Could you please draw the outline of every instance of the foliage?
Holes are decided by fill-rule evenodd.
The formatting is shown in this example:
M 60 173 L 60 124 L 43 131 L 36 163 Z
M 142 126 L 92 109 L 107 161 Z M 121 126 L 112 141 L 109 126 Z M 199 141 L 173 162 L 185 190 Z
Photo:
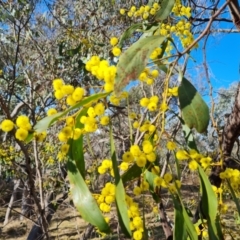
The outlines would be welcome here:
M 239 210 L 237 202 L 240 172 L 226 167 L 222 158 L 221 145 L 214 150 L 221 156 L 219 162 L 214 163 L 212 153 L 203 150 L 196 138 L 208 129 L 210 117 L 220 112 L 211 112 L 204 100 L 190 81 L 185 77 L 187 60 L 193 49 L 197 49 L 204 34 L 196 37 L 194 17 L 203 10 L 195 4 L 182 2 L 178 0 L 144 1 L 63 1 L 45 2 L 47 10 L 44 14 L 42 3 L 34 0 L 31 5 L 24 1 L 1 2 L 1 26 L 0 93 L 1 135 L 3 140 L 0 153 L 1 169 L 6 176 L 22 180 L 36 206 L 41 232 L 48 238 L 49 213 L 57 208 L 48 209 L 54 200 L 47 197 L 49 192 L 62 193 L 65 188 L 82 218 L 96 227 L 96 231 L 103 236 L 111 231 L 111 213 L 116 209 L 119 224 L 124 235 L 136 239 L 146 239 L 149 231 L 145 218 L 148 208 L 154 209 L 157 205 L 162 206 L 162 191 L 168 192 L 174 207 L 174 216 L 175 228 L 169 230 L 175 239 L 207 239 L 224 239 L 228 232 L 221 220 L 226 209 L 223 199 L 224 194 L 230 192 Z M 181 180 L 186 168 L 197 175 L 200 183 L 200 217 L 196 223 L 192 222 L 190 212 L 186 206 L 186 196 L 182 195 Z M 212 186 L 208 178 L 209 170 L 215 166 L 222 166 L 220 176 L 222 182 L 220 187 Z M 213 14 L 210 23 L 222 12 L 226 5 L 222 5 L 218 12 Z M 151 206 L 146 206 L 147 195 L 151 195 Z M 209 14 L 210 9 L 205 9 L 204 14 Z M 169 223 L 162 220 L 165 228 Z M 133 86 L 133 81 L 137 81 L 137 85 Z M 214 129 L 218 135 L 219 129 Z

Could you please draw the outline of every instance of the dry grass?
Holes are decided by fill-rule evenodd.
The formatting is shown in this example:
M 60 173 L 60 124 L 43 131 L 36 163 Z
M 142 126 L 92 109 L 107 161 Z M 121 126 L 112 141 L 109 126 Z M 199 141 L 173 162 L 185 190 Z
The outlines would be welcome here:
M 49 233 L 52 240 L 68 240 L 81 239 L 88 225 L 85 221 L 80 218 L 78 213 L 72 205 L 67 201 L 61 205 L 52 220 Z M 0 208 L 0 240 L 25 240 L 27 237 L 31 229 L 33 224 L 30 220 L 26 219 L 22 221 L 19 220 L 19 214 L 13 211 L 9 222 L 5 227 L 1 224 L 4 220 L 6 208 Z M 194 174 L 189 174 L 183 181 L 181 192 L 184 197 L 185 204 L 194 214 L 194 209 L 196 209 L 199 190 L 199 185 Z M 146 225 L 149 232 L 149 240 L 157 240 L 166 239 L 162 231 L 160 221 L 151 211 L 149 206 L 151 197 L 149 194 L 149 199 L 146 195 L 145 208 L 149 210 L 146 216 Z M 234 202 L 229 199 L 227 202 L 229 209 L 222 222 L 226 225 L 226 232 L 230 232 L 235 235 L 234 239 L 240 239 L 239 233 L 240 229 L 240 218 L 237 220 L 237 213 Z M 112 215 L 111 229 L 115 230 L 113 234 L 104 238 L 110 240 L 125 239 L 122 235 L 118 234 L 117 216 Z M 165 190 L 162 195 L 163 202 L 166 207 L 166 211 L 170 219 L 174 220 L 173 211 L 173 206 L 169 196 Z M 104 239 L 95 231 L 93 231 L 89 239 Z M 14 209 L 20 212 L 20 209 L 16 208 Z M 226 239 L 232 239 L 227 237 Z

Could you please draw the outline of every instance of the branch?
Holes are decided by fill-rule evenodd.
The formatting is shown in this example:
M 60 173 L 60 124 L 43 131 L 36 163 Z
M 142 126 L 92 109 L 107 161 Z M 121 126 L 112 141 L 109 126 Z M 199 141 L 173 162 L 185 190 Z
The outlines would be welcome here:
M 240 31 L 240 7 L 238 1 L 239 0 L 231 0 L 228 4 L 230 11 L 233 22 L 238 30 Z
M 219 9 L 210 19 L 206 27 L 203 32 L 199 35 L 199 37 L 194 40 L 180 55 L 179 58 L 185 54 L 197 44 L 209 31 L 211 27 L 213 21 L 217 18 L 228 4 L 231 0 L 227 0 L 225 4 L 222 5 Z
M 173 233 L 170 225 L 169 224 L 166 213 L 165 212 L 164 207 L 162 201 L 159 203 L 159 207 L 160 215 L 161 223 L 165 236 L 167 240 L 172 240 L 173 238 Z
M 210 21 L 210 18 L 192 18 L 193 21 L 196 22 L 206 22 Z M 227 22 L 231 22 L 232 24 L 233 20 L 225 18 L 216 18 L 212 21 Z M 191 20 L 191 18 L 189 19 Z

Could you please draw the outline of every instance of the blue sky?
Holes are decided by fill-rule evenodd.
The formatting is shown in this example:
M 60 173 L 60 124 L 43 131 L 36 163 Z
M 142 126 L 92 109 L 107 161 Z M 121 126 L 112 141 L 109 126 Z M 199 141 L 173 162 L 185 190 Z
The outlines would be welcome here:
M 212 84 L 214 88 L 223 88 L 221 87 L 227 88 L 232 83 L 240 80 L 239 67 L 240 69 L 240 33 L 233 33 L 227 34 L 219 34 L 215 36 L 209 37 L 207 45 L 207 60 L 209 68 L 210 76 Z M 197 62 L 192 65 L 196 67 L 203 62 L 203 58 L 201 50 L 201 46 L 197 51 L 193 51 L 191 55 L 192 55 Z

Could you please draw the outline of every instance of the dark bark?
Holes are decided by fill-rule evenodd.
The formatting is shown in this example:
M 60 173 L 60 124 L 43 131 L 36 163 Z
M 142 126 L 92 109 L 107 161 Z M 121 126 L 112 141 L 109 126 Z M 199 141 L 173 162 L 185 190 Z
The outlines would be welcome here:
M 23 216 L 28 217 L 32 216 L 34 213 L 34 202 L 30 194 L 28 182 L 27 180 L 24 184 L 23 188 L 22 197 L 22 205 L 21 210 L 22 208 L 22 214 L 21 218 L 22 220 Z
M 170 226 L 167 216 L 165 212 L 164 207 L 162 202 L 159 203 L 159 208 L 161 223 L 165 236 L 167 240 L 172 240 L 173 238 L 172 226 Z
M 231 15 L 233 22 L 238 30 L 240 31 L 240 8 L 238 0 L 231 0 L 228 5 L 231 13 Z
M 219 152 L 218 159 L 216 160 L 220 161 L 222 157 L 223 159 L 223 165 L 221 166 L 217 166 L 213 167 L 211 173 L 209 177 L 211 184 L 217 186 L 215 187 L 220 187 L 222 181 L 220 177 L 219 178 L 220 173 L 226 169 L 227 168 L 240 169 L 240 165 L 237 161 L 232 159 L 231 156 L 232 150 L 235 142 L 240 135 L 240 83 L 238 86 L 237 93 L 235 99 L 234 106 L 231 113 L 228 117 L 227 121 L 224 127 L 222 135 L 222 143 L 220 143 L 221 151 Z

